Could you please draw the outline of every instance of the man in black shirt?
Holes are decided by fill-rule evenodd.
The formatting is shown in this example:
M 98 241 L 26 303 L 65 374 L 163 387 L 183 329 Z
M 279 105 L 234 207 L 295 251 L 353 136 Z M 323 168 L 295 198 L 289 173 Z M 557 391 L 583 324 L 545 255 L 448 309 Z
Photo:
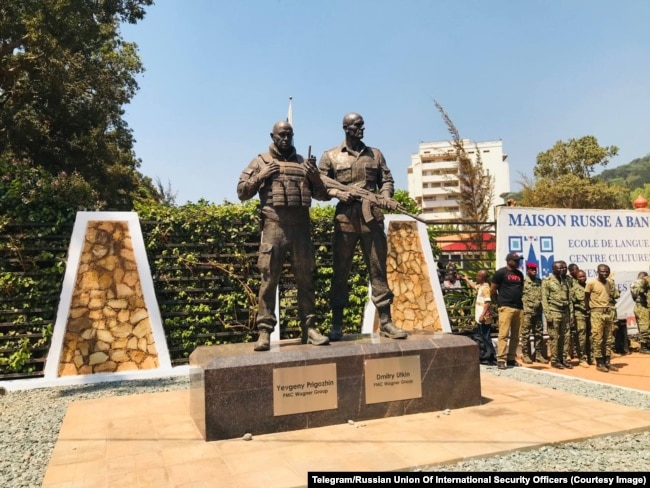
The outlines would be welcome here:
M 492 302 L 498 304 L 498 331 L 497 354 L 497 368 L 505 369 L 509 366 L 513 367 L 519 365 L 516 360 L 516 354 L 523 315 L 523 295 L 524 275 L 519 269 L 520 262 L 523 258 L 515 253 L 509 253 L 506 257 L 506 266 L 499 269 L 495 272 L 492 278 L 491 288 Z

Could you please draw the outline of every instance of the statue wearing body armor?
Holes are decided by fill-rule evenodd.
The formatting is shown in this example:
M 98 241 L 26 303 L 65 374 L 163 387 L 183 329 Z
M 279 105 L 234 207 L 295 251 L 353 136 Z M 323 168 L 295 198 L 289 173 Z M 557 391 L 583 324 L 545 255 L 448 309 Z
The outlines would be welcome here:
M 309 211 L 312 199 L 325 200 L 329 198 L 314 159 L 306 160 L 296 152 L 292 144 L 293 130 L 289 123 L 284 121 L 275 123 L 271 136 L 273 141 L 267 153 L 260 154 L 252 160 L 240 176 L 237 188 L 238 196 L 242 201 L 250 199 L 259 193 L 262 232 L 258 258 L 258 267 L 261 273 L 258 310 L 256 321 L 259 336 L 254 348 L 257 352 L 270 350 L 270 335 L 278 322 L 275 312 L 276 292 L 285 258 L 288 252 L 297 288 L 298 308 L 302 331 L 302 342 L 317 345 L 329 344 L 329 339 L 319 333 L 315 326 L 315 296 L 313 282 L 313 273 L 315 265 Z
M 306 178 L 304 167 L 304 160 L 301 156 L 296 154 L 296 161 L 276 161 L 270 153 L 263 153 L 258 156 L 267 164 L 275 162 L 279 167 L 279 171 L 272 176 L 262 187 L 260 191 L 260 199 L 263 206 L 268 202 L 275 207 L 283 206 L 294 207 L 299 206 L 310 207 L 312 198 L 311 186 L 310 182 Z

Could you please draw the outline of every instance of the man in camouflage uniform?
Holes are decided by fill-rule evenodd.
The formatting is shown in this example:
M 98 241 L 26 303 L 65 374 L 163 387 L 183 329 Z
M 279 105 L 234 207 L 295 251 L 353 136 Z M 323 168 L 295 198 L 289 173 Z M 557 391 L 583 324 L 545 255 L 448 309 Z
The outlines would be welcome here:
M 393 208 L 392 198 L 394 190 L 394 181 L 381 150 L 364 145 L 362 141 L 365 128 L 364 118 L 357 113 L 349 113 L 344 116 L 342 124 L 345 135 L 343 143 L 324 152 L 318 166 L 321 173 L 352 188 L 357 187 L 380 194 L 379 206 L 357 199 L 352 192 L 332 188 L 328 190 L 329 195 L 339 200 L 335 210 L 333 248 L 333 274 L 330 299 L 333 314 L 332 327 L 329 337 L 331 341 L 340 341 L 343 336 L 343 310 L 349 303 L 349 276 L 357 244 L 360 243 L 364 261 L 369 273 L 371 285 L 371 298 L 378 311 L 381 335 L 393 339 L 404 339 L 408 336 L 407 332 L 393 324 L 391 313 L 393 294 L 388 285 L 386 268 L 388 248 L 382 209 L 389 210 Z
M 573 308 L 571 303 L 568 283 L 566 277 L 566 264 L 562 261 L 555 261 L 552 266 L 552 274 L 542 281 L 542 305 L 544 314 L 546 318 L 551 350 L 551 366 L 558 369 L 573 369 L 568 359 L 564 357 L 565 347 Z
M 585 307 L 585 303 L 584 299 L 586 282 L 586 273 L 582 270 L 578 270 L 572 284 L 570 291 L 574 312 L 574 321 L 577 332 L 576 337 L 576 350 L 578 357 L 580 366 L 587 367 L 593 363 L 590 339 L 590 335 L 591 329 L 589 321 L 589 315 Z
M 565 358 L 570 359 L 577 357 L 580 360 L 580 356 L 578 352 L 578 346 L 579 340 L 577 327 L 574 316 L 572 316 L 569 331 L 567 331 L 567 339 L 565 342 Z M 567 267 L 567 273 L 565 273 L 570 291 L 577 279 L 577 274 L 580 270 L 578 265 L 574 263 L 570 263 Z
M 650 354 L 650 312 L 648 296 L 650 293 L 650 283 L 648 280 L 648 273 L 643 271 L 638 274 L 637 279 L 631 285 L 631 294 L 635 302 L 634 311 L 638 329 L 638 341 L 640 345 L 640 352 L 646 354 Z
M 543 347 L 543 330 L 542 307 L 541 281 L 537 276 L 537 265 L 534 263 L 526 263 L 526 275 L 524 280 L 522 302 L 523 300 L 523 323 L 520 334 L 520 344 L 522 352 L 522 361 L 526 364 L 532 364 L 533 362 L 530 337 L 533 336 L 533 340 L 535 352 L 535 361 L 542 363 L 548 362 L 542 353 Z
M 585 308 L 590 315 L 591 323 L 591 342 L 593 354 L 597 365 L 597 370 L 602 372 L 617 371 L 616 367 L 610 364 L 614 340 L 614 325 L 616 321 L 616 313 L 615 302 L 620 295 L 613 280 L 609 279 L 610 267 L 604 264 L 599 264 L 597 268 L 597 278 L 588 281 L 585 288 Z
M 297 154 L 292 144 L 293 130 L 288 122 L 280 121 L 273 126 L 269 151 L 254 158 L 240 176 L 237 188 L 238 196 L 242 201 L 250 199 L 259 191 L 262 233 L 258 256 L 258 265 L 261 275 L 261 283 L 259 293 L 259 307 L 256 319 L 259 336 L 254 351 L 268 351 L 270 347 L 270 335 L 278 321 L 275 312 L 276 292 L 286 254 L 290 253 L 292 269 L 296 283 L 298 308 L 302 331 L 302 342 L 325 346 L 330 340 L 315 329 L 315 295 L 313 281 L 315 262 L 309 211 L 312 197 L 321 200 L 328 200 L 327 190 L 315 165 L 315 159 L 305 160 Z

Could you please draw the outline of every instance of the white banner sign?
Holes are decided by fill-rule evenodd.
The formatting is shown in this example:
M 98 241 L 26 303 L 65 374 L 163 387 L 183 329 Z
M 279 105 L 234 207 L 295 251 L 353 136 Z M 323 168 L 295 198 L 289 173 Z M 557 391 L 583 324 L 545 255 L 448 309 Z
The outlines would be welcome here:
M 552 263 L 561 259 L 568 264 L 574 263 L 587 273 L 588 280 L 596 276 L 596 269 L 599 264 L 607 264 L 611 270 L 610 278 L 614 279 L 621 295 L 617 305 L 619 319 L 624 319 L 633 312 L 633 302 L 629 290 L 631 282 L 635 280 L 640 271 L 650 271 L 650 213 L 630 210 L 553 209 L 518 207 L 499 207 L 497 222 L 497 268 L 504 266 L 507 253 L 515 252 L 523 256 L 522 271 L 525 262 L 532 262 L 538 265 L 538 277 L 543 278 L 552 273 Z

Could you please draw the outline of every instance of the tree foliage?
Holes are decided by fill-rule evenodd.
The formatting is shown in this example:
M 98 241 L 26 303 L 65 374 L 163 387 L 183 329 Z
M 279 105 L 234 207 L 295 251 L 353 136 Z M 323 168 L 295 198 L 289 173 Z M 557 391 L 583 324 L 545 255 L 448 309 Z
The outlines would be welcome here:
M 406 209 L 410 214 L 417 215 L 421 213 L 421 209 L 413 198 L 411 198 L 407 190 L 396 189 L 393 198 L 400 203 L 402 207 Z M 394 213 L 400 213 L 395 211 Z
M 642 158 L 633 159 L 630 163 L 615 168 L 604 170 L 599 176 L 606 182 L 619 184 L 627 187 L 633 190 L 638 189 L 642 189 L 645 184 L 650 184 L 650 154 Z
M 550 149 L 538 154 L 534 173 L 534 177 L 556 179 L 565 175 L 571 174 L 583 179 L 591 178 L 597 166 L 606 166 L 610 158 L 618 154 L 618 148 L 614 146 L 600 147 L 597 140 L 594 136 L 588 135 L 578 139 L 571 138 L 567 142 L 559 141 Z
M 520 202 L 522 206 L 549 208 L 568 208 L 577 209 L 581 208 L 600 209 L 608 209 L 629 208 L 627 195 L 628 191 L 624 188 L 606 183 L 598 179 L 592 178 L 581 178 L 577 175 L 567 174 L 556 179 L 548 178 L 539 178 L 534 181 L 524 180 L 522 198 Z
M 0 156 L 0 210 L 0 214 L 6 222 L 72 222 L 78 210 L 98 210 L 100 206 L 98 195 L 91 187 L 78 173 L 53 175 L 49 174 L 42 167 L 35 167 L 20 161 L 15 160 L 9 161 Z
M 485 173 L 480 155 L 480 151 L 476 150 L 477 157 L 476 161 L 472 161 L 466 150 L 462 139 L 455 125 L 440 103 L 434 100 L 434 104 L 440 113 L 452 137 L 451 143 L 456 152 L 458 168 L 459 192 L 458 199 L 462 220 L 473 222 L 487 222 L 489 218 L 489 210 L 494 198 L 494 178 Z
M 143 18 L 146 7 L 152 4 L 154 0 L 4 0 L 0 5 L 0 155 L 41 168 L 54 177 L 76 174 L 91 185 L 110 209 L 131 210 L 133 200 L 160 198 L 153 183 L 136 170 L 141 165 L 133 150 L 134 136 L 123 118 L 123 106 L 131 101 L 138 87 L 134 76 L 143 71 L 135 44 L 123 41 L 119 29 L 120 22 L 134 23 Z
M 525 178 L 521 183 L 523 189 L 520 203 L 525 206 L 548 208 L 590 208 L 605 209 L 628 208 L 628 191 L 623 187 L 606 183 L 600 178 L 592 176 L 597 167 L 606 165 L 611 157 L 618 153 L 617 146 L 601 147 L 594 136 L 585 136 L 579 139 L 570 139 L 566 142 L 559 141 L 549 150 L 539 153 L 534 171 L 534 179 Z

